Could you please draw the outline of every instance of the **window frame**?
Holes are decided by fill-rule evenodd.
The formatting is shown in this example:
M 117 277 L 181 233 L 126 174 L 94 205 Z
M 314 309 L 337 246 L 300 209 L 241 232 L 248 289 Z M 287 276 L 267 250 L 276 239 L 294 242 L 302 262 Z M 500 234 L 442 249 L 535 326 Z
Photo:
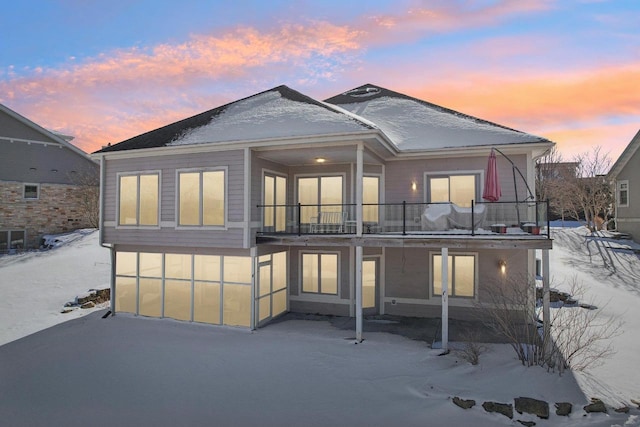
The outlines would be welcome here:
M 327 177 L 341 177 L 342 183 L 341 200 L 342 198 L 342 210 L 348 209 L 348 203 L 346 203 L 347 177 L 345 172 L 336 172 L 334 173 L 320 173 L 298 174 L 294 175 L 294 194 L 295 204 L 300 203 L 299 198 L 299 179 L 314 178 L 319 179 L 317 188 L 321 190 L 321 179 Z M 317 206 L 320 212 L 321 200 L 322 191 L 318 191 L 317 194 L 319 196 L 317 204 L 312 206 Z M 301 223 L 308 224 L 303 222 L 300 218 Z
M 23 193 L 22 195 L 24 200 L 39 200 L 41 192 L 40 191 L 40 184 L 36 183 L 24 183 L 23 186 Z M 36 197 L 26 197 L 26 193 L 27 187 L 35 187 L 36 189 Z
M 299 254 L 298 275 L 299 295 L 304 296 L 336 297 L 340 298 L 341 280 L 341 255 L 339 251 L 300 251 Z M 330 293 L 322 292 L 322 279 L 321 272 L 322 266 L 320 262 L 320 255 L 336 255 L 336 293 Z M 318 292 L 305 291 L 303 287 L 304 275 L 304 255 L 315 255 L 319 257 L 318 266 Z
M 454 275 L 451 279 L 451 288 L 448 294 L 448 297 L 463 300 L 476 300 L 478 295 L 479 273 L 478 253 L 474 252 L 453 252 L 449 251 L 448 256 L 454 258 L 452 269 Z M 474 258 L 473 296 L 460 296 L 455 294 L 455 256 L 470 256 Z M 435 267 L 435 256 L 440 256 L 443 254 L 439 251 L 429 251 L 429 272 L 430 270 L 429 278 L 430 284 L 429 288 L 432 299 L 439 296 L 442 294 L 435 293 L 435 283 L 434 279 Z
M 461 170 L 459 171 L 433 171 L 425 172 L 423 178 L 424 192 L 423 196 L 425 203 L 442 203 L 440 202 L 432 202 L 431 200 L 430 179 L 435 178 L 450 178 L 454 176 L 474 176 L 475 180 L 474 203 L 480 201 L 484 183 L 484 170 Z M 449 193 L 449 203 L 452 203 L 451 198 Z
M 629 207 L 629 198 L 630 194 L 629 189 L 629 180 L 621 180 L 616 182 L 616 198 L 617 206 L 620 207 Z M 624 204 L 621 203 L 621 193 L 624 191 L 626 194 L 626 203 Z M 626 187 L 623 191 L 622 186 L 622 185 L 626 185 Z
M 160 229 L 161 225 L 161 206 L 162 184 L 162 174 L 161 170 L 146 170 L 144 171 L 136 171 L 120 172 L 116 174 L 116 228 L 125 228 L 129 229 L 133 228 L 148 229 Z M 140 177 L 147 175 L 157 175 L 158 182 L 157 191 L 157 224 L 141 225 L 140 222 Z M 120 212 L 121 202 L 121 177 L 130 177 L 132 176 L 137 177 L 137 191 L 136 214 L 136 224 L 121 224 Z
M 281 230 L 278 226 L 278 219 L 281 217 L 277 214 L 282 210 L 277 207 L 273 209 L 273 213 L 274 225 L 272 226 L 266 225 L 265 221 L 266 203 L 265 196 L 266 178 L 269 177 L 274 179 L 274 198 L 277 199 L 277 179 L 280 178 L 284 179 L 285 183 L 285 192 L 284 196 L 285 200 L 285 207 L 287 205 L 289 198 L 289 177 L 285 174 L 268 169 L 262 169 L 261 196 L 261 203 L 264 207 L 261 212 L 261 221 L 262 227 L 273 227 L 275 231 L 286 231 L 287 227 L 287 217 L 289 213 L 287 207 L 284 208 L 284 229 Z
M 216 166 L 218 167 L 194 168 L 188 168 L 176 169 L 175 182 L 175 228 L 186 230 L 200 229 L 205 230 L 227 230 L 228 228 L 228 178 L 228 166 Z M 199 192 L 199 225 L 184 225 L 180 223 L 180 173 L 199 173 L 199 181 L 202 185 L 203 179 L 203 173 L 210 172 L 219 172 L 223 172 L 224 189 L 223 193 L 224 197 L 223 202 L 223 225 L 203 225 L 204 210 L 202 193 L 204 186 L 200 185 Z

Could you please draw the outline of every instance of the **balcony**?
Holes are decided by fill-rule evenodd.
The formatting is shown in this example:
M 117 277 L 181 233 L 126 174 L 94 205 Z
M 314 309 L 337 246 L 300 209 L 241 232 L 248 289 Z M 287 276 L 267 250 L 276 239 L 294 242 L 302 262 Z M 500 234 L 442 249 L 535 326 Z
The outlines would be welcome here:
M 363 204 L 362 236 L 411 237 L 434 238 L 450 236 L 488 238 L 521 238 L 549 239 L 548 208 L 547 202 L 534 201 L 516 202 L 471 202 L 468 207 L 460 207 L 451 203 L 407 203 Z M 356 204 L 330 205 L 298 205 L 257 205 L 261 212 L 262 226 L 258 232 L 258 237 L 267 236 L 357 236 Z

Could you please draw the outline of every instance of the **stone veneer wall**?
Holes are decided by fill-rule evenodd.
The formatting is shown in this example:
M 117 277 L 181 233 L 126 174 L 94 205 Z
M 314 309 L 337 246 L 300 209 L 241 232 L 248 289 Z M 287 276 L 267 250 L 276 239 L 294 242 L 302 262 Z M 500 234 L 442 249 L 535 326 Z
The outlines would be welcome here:
M 0 181 L 0 230 L 26 230 L 26 249 L 36 248 L 40 246 L 42 235 L 62 233 L 81 228 L 87 228 L 91 227 L 82 207 L 82 192 L 77 186 L 64 184 L 39 184 L 39 199 L 23 199 L 24 183 Z

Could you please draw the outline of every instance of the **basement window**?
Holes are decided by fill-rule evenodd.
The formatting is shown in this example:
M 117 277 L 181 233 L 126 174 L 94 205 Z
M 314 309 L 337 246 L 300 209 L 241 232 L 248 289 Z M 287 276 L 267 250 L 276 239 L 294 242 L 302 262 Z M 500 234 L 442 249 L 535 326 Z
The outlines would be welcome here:
M 24 185 L 23 198 L 26 199 L 38 199 L 39 197 L 39 185 L 35 184 L 26 184 Z

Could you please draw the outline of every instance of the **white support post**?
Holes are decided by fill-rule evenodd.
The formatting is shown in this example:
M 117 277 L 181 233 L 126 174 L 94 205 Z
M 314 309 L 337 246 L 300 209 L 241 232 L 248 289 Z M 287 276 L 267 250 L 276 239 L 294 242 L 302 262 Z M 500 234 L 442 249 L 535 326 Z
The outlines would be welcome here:
M 448 248 L 442 248 L 441 251 L 442 261 L 441 272 L 442 300 L 442 339 L 442 347 L 443 353 L 448 352 Z
M 363 153 L 363 144 L 359 142 L 357 146 L 356 157 L 356 232 L 357 236 L 362 236 L 363 228 L 363 208 L 362 204 L 363 200 Z
M 356 310 L 355 317 L 356 315 L 356 342 L 362 342 L 363 317 L 363 299 L 362 295 L 363 291 L 362 286 L 362 275 L 363 253 L 363 246 L 355 246 L 355 264 Z
M 257 326 L 256 306 L 257 302 L 256 300 L 258 280 L 257 274 L 258 270 L 258 266 L 257 247 L 254 246 L 250 248 L 251 266 L 251 288 L 250 297 L 251 301 L 250 320 L 251 330 L 255 330 Z
M 549 259 L 549 249 L 542 249 L 543 285 L 543 335 L 545 346 L 550 344 L 550 290 L 549 276 L 550 272 Z M 545 352 L 548 350 L 546 347 Z

